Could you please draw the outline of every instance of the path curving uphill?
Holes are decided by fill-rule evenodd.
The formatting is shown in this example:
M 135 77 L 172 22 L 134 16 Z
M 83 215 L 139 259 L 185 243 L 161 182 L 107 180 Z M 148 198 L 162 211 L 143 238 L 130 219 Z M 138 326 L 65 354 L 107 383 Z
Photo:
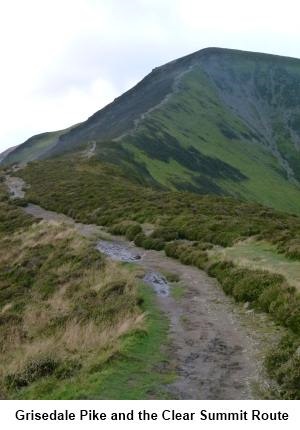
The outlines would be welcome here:
M 144 281 L 153 287 L 159 307 L 168 316 L 170 329 L 170 345 L 168 346 L 169 362 L 168 366 L 176 371 L 178 378 L 167 388 L 172 398 L 183 399 L 253 399 L 259 395 L 253 388 L 259 384 L 266 384 L 263 375 L 261 363 L 265 339 L 261 333 L 256 333 L 253 329 L 254 320 L 265 317 L 256 316 L 234 304 L 230 298 L 226 296 L 218 283 L 204 272 L 194 267 L 183 265 L 178 261 L 167 257 L 163 251 L 144 250 L 125 240 L 104 233 L 101 227 L 76 223 L 73 219 L 61 214 L 46 210 L 36 205 L 29 204 L 24 210 L 35 217 L 46 220 L 64 222 L 72 225 L 84 236 L 95 237 L 102 232 L 104 238 L 97 241 L 97 249 L 112 259 L 122 261 L 129 261 L 143 268 L 145 273 Z M 166 280 L 164 273 L 171 273 L 178 276 L 183 293 L 180 298 L 175 298 L 171 293 L 172 286 Z M 6 181 L 12 194 L 15 195 L 14 181 Z M 265 324 L 271 324 L 266 319 Z

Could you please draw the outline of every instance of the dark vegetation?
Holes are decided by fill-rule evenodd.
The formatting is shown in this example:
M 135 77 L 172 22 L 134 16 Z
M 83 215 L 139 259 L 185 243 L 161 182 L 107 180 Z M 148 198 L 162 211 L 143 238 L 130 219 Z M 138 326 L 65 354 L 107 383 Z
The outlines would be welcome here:
M 280 324 L 288 328 L 293 332 L 298 335 L 300 334 L 300 297 L 294 287 L 287 286 L 284 282 L 284 278 L 280 275 L 272 274 L 267 272 L 236 268 L 231 262 L 218 262 L 210 266 L 208 272 L 219 280 L 222 285 L 225 292 L 233 296 L 236 301 L 250 303 L 254 308 L 270 313 L 274 320 Z
M 297 348 L 300 336 L 300 301 L 299 294 L 294 288 L 287 285 L 281 276 L 265 272 L 239 268 L 228 262 L 211 262 L 206 251 L 215 246 L 231 246 L 237 241 L 253 236 L 266 240 L 276 245 L 278 250 L 291 259 L 300 259 L 300 219 L 295 216 L 277 212 L 257 204 L 222 197 L 202 196 L 181 192 L 165 192 L 141 186 L 134 178 L 129 178 L 114 166 L 93 161 L 83 161 L 58 160 L 32 164 L 20 173 L 24 180 L 32 185 L 28 193 L 28 200 L 46 208 L 65 213 L 82 222 L 106 225 L 111 233 L 123 235 L 145 249 L 165 250 L 166 255 L 179 259 L 183 264 L 190 264 L 205 270 L 220 281 L 226 293 L 232 295 L 236 301 L 249 303 L 255 309 L 269 313 L 276 323 L 287 328 L 293 340 L 293 347 L 277 359 L 281 347 L 269 353 L 266 359 L 266 366 L 269 372 L 280 385 L 280 396 L 287 398 L 300 398 L 299 386 L 297 386 L 299 376 Z M 152 233 L 146 234 L 143 230 L 144 222 L 153 225 Z M 288 370 L 283 378 L 284 369 Z
M 300 384 L 300 356 L 299 337 L 292 334 L 284 336 L 274 350 L 270 351 L 265 360 L 265 364 L 270 376 L 274 378 L 278 383 L 280 387 L 280 394 L 283 399 L 300 399 L 300 394 L 299 390 Z
M 11 204 L 7 193 L 6 188 L 3 182 L 0 182 L 0 236 L 14 232 L 23 227 L 28 226 L 32 224 L 32 217 L 24 215 L 23 211 L 18 208 L 17 205 Z
M 278 383 L 280 387 L 279 391 L 281 397 L 288 399 L 300 399 L 300 375 L 299 371 L 300 333 L 300 294 L 296 291 L 294 287 L 287 286 L 282 276 L 262 271 L 256 271 L 234 267 L 233 263 L 227 262 L 219 262 L 210 266 L 208 270 L 209 274 L 217 278 L 223 287 L 226 294 L 230 294 L 239 302 L 247 302 L 255 309 L 269 313 L 274 320 L 279 324 L 287 328 L 290 334 L 284 337 L 278 346 L 269 352 L 266 356 L 265 361 L 266 367 L 269 373 Z
M 159 130 L 159 124 L 155 126 L 155 121 L 148 121 L 148 128 L 154 135 L 145 135 L 141 138 L 131 137 L 131 143 L 140 149 L 151 158 L 166 162 L 174 160 L 191 171 L 199 173 L 200 172 L 205 176 L 213 178 L 237 180 L 241 181 L 247 179 L 239 170 L 216 158 L 203 155 L 195 148 L 191 146 L 187 148 L 183 147 L 178 140 L 166 132 Z M 154 134 L 159 133 L 159 138 Z
M 270 241 L 276 245 L 279 251 L 291 258 L 300 259 L 300 217 L 279 212 L 255 203 L 241 201 L 228 197 L 221 197 L 204 195 L 200 197 L 192 193 L 159 191 L 149 187 L 141 186 L 136 177 L 130 177 L 115 166 L 92 160 L 84 161 L 75 158 L 50 160 L 42 163 L 34 162 L 18 174 L 31 185 L 26 197 L 33 203 L 39 204 L 45 208 L 64 213 L 82 222 L 108 226 L 117 229 L 121 222 L 152 223 L 158 230 L 151 237 L 165 242 L 175 239 L 204 242 L 222 246 L 231 246 L 234 242 L 253 236 Z M 123 228 L 121 234 L 127 233 Z M 173 236 L 167 236 L 172 232 Z

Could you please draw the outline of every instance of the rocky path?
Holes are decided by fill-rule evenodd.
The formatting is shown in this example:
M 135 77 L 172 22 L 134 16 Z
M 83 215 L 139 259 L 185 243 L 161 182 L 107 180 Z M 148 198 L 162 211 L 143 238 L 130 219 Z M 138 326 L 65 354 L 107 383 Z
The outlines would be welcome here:
M 162 310 L 168 315 L 170 323 L 170 335 L 171 341 L 169 354 L 172 359 L 172 365 L 176 370 L 179 376 L 169 388 L 174 397 L 182 399 L 249 399 L 255 397 L 252 388 L 254 381 L 259 378 L 254 343 L 249 337 L 241 323 L 238 316 L 234 314 L 232 301 L 226 297 L 217 282 L 204 272 L 190 266 L 183 265 L 179 262 L 165 256 L 163 252 L 143 250 L 130 243 L 113 237 L 111 241 L 101 240 L 98 244 L 98 248 L 104 253 L 117 260 L 134 262 L 144 268 L 146 273 L 144 280 L 153 286 L 157 294 L 157 300 Z M 176 300 L 171 294 L 172 286 L 168 285 L 163 273 L 176 274 L 179 278 L 183 294 L 181 298 Z
M 102 238 L 97 240 L 97 249 L 112 259 L 134 263 L 142 267 L 145 273 L 144 281 L 153 287 L 157 295 L 157 301 L 162 311 L 167 314 L 170 326 L 169 366 L 176 370 L 178 377 L 168 388 L 172 397 L 182 399 L 251 399 L 257 396 L 253 387 L 263 380 L 260 363 L 266 335 L 255 331 L 255 327 L 271 324 L 267 321 L 258 321 L 264 316 L 255 316 L 250 312 L 237 306 L 225 295 L 217 282 L 202 271 L 169 258 L 162 252 L 141 249 L 123 239 L 108 235 L 99 226 L 79 224 L 64 215 L 58 214 L 30 204 L 24 210 L 34 216 L 40 218 L 65 222 L 72 225 L 83 235 L 93 237 L 100 234 Z M 164 274 L 174 273 L 180 279 L 181 297 L 176 299 L 172 293 L 173 285 L 169 285 Z M 15 196 L 15 187 L 11 185 L 10 190 Z M 14 181 L 7 181 L 8 187 Z
M 26 185 L 24 181 L 20 178 L 11 176 L 6 176 L 5 178 L 5 182 L 8 189 L 12 198 L 24 198 L 25 194 L 25 189 Z

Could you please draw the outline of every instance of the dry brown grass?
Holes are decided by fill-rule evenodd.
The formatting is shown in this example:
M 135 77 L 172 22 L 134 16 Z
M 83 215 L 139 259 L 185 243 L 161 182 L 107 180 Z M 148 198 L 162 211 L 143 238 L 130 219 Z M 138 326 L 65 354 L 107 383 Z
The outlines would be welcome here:
M 25 229 L 20 230 L 14 233 L 8 238 L 2 239 L 7 246 L 0 247 L 0 262 L 5 263 L 17 262 L 21 261 L 28 249 L 38 246 L 46 245 L 50 244 L 54 245 L 68 239 L 70 248 L 74 250 L 80 251 L 86 244 L 83 238 L 77 234 L 75 229 L 68 225 L 54 221 L 41 221 L 41 222 L 33 224 Z
M 91 288 L 97 291 L 101 290 L 103 288 L 108 284 L 115 281 L 125 282 L 126 284 L 131 285 L 135 283 L 136 276 L 135 272 L 133 273 L 128 271 L 127 269 L 116 262 L 107 260 L 104 270 L 100 272 L 96 270 L 87 270 L 84 274 Z
M 122 320 L 115 325 L 104 327 L 100 327 L 92 321 L 82 324 L 75 320 L 69 322 L 53 336 L 42 338 L 36 338 L 30 342 L 22 340 L 17 330 L 11 332 L 11 345 L 10 349 L 5 355 L 7 360 L 1 360 L 0 367 L 0 376 L 4 377 L 8 374 L 21 372 L 28 363 L 41 357 L 54 357 L 62 361 L 71 358 L 75 358 L 80 359 L 93 356 L 102 351 L 112 349 L 117 351 L 120 337 L 132 330 L 142 328 L 144 323 L 144 314 L 139 314 Z
M 100 349 L 105 349 L 113 345 L 115 345 L 119 338 L 126 333 L 134 329 L 141 328 L 143 324 L 144 314 L 129 316 L 115 324 L 105 327 L 100 327 L 92 321 L 85 324 L 82 324 L 76 321 L 70 321 L 66 326 L 61 337 L 58 342 L 58 344 L 64 351 L 66 350 L 72 353 L 98 351 Z
M 94 252 L 92 244 L 80 235 L 71 226 L 56 222 L 41 221 L 5 239 L 7 246 L 5 250 L 0 247 L 0 261 L 2 265 L 14 264 L 16 268 L 25 264 L 30 264 L 30 251 L 36 247 L 44 246 L 48 253 L 42 257 L 51 261 L 51 267 L 58 279 L 53 292 L 43 299 L 37 286 L 24 291 L 24 300 L 26 304 L 12 323 L 5 323 L 5 340 L 2 344 L 2 353 L 0 357 L 0 388 L 4 386 L 5 375 L 21 373 L 32 360 L 37 360 L 41 357 L 53 357 L 58 360 L 75 359 L 82 363 L 87 364 L 91 358 L 100 353 L 118 350 L 120 337 L 129 332 L 143 327 L 144 316 L 135 304 L 136 288 L 136 275 L 117 263 L 108 261 L 104 263 L 99 253 L 100 266 L 95 257 L 89 263 L 80 265 L 81 259 Z M 104 318 L 97 319 L 97 307 L 105 313 L 106 301 L 109 300 L 109 311 L 114 305 L 114 299 L 107 295 L 107 288 L 114 283 L 125 286 L 121 293 L 114 291 L 110 294 L 119 294 L 115 301 L 120 310 L 112 314 L 108 320 Z M 72 261 L 53 261 L 55 249 L 64 246 L 65 254 L 76 255 L 76 272 Z M 10 315 L 15 305 L 13 300 L 7 303 L 0 303 L 0 315 Z M 90 316 L 88 310 L 82 320 L 75 315 L 81 305 L 86 307 L 91 306 Z M 95 303 L 87 301 L 90 294 L 95 294 Z M 101 299 L 104 289 L 106 295 Z M 48 251 L 47 245 L 51 245 Z

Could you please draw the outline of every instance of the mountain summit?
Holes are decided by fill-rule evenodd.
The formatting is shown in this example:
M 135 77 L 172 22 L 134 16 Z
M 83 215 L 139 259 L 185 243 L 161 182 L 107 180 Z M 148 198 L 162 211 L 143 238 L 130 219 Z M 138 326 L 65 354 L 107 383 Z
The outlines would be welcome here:
M 216 48 L 207 48 L 156 68 L 133 88 L 83 122 L 65 130 L 34 136 L 4 157 L 1 163 L 8 164 L 64 156 L 68 157 L 79 152 L 84 156 L 118 165 L 139 176 L 141 181 L 164 188 L 232 196 L 255 201 L 283 210 L 300 213 L 300 60 L 286 57 Z

